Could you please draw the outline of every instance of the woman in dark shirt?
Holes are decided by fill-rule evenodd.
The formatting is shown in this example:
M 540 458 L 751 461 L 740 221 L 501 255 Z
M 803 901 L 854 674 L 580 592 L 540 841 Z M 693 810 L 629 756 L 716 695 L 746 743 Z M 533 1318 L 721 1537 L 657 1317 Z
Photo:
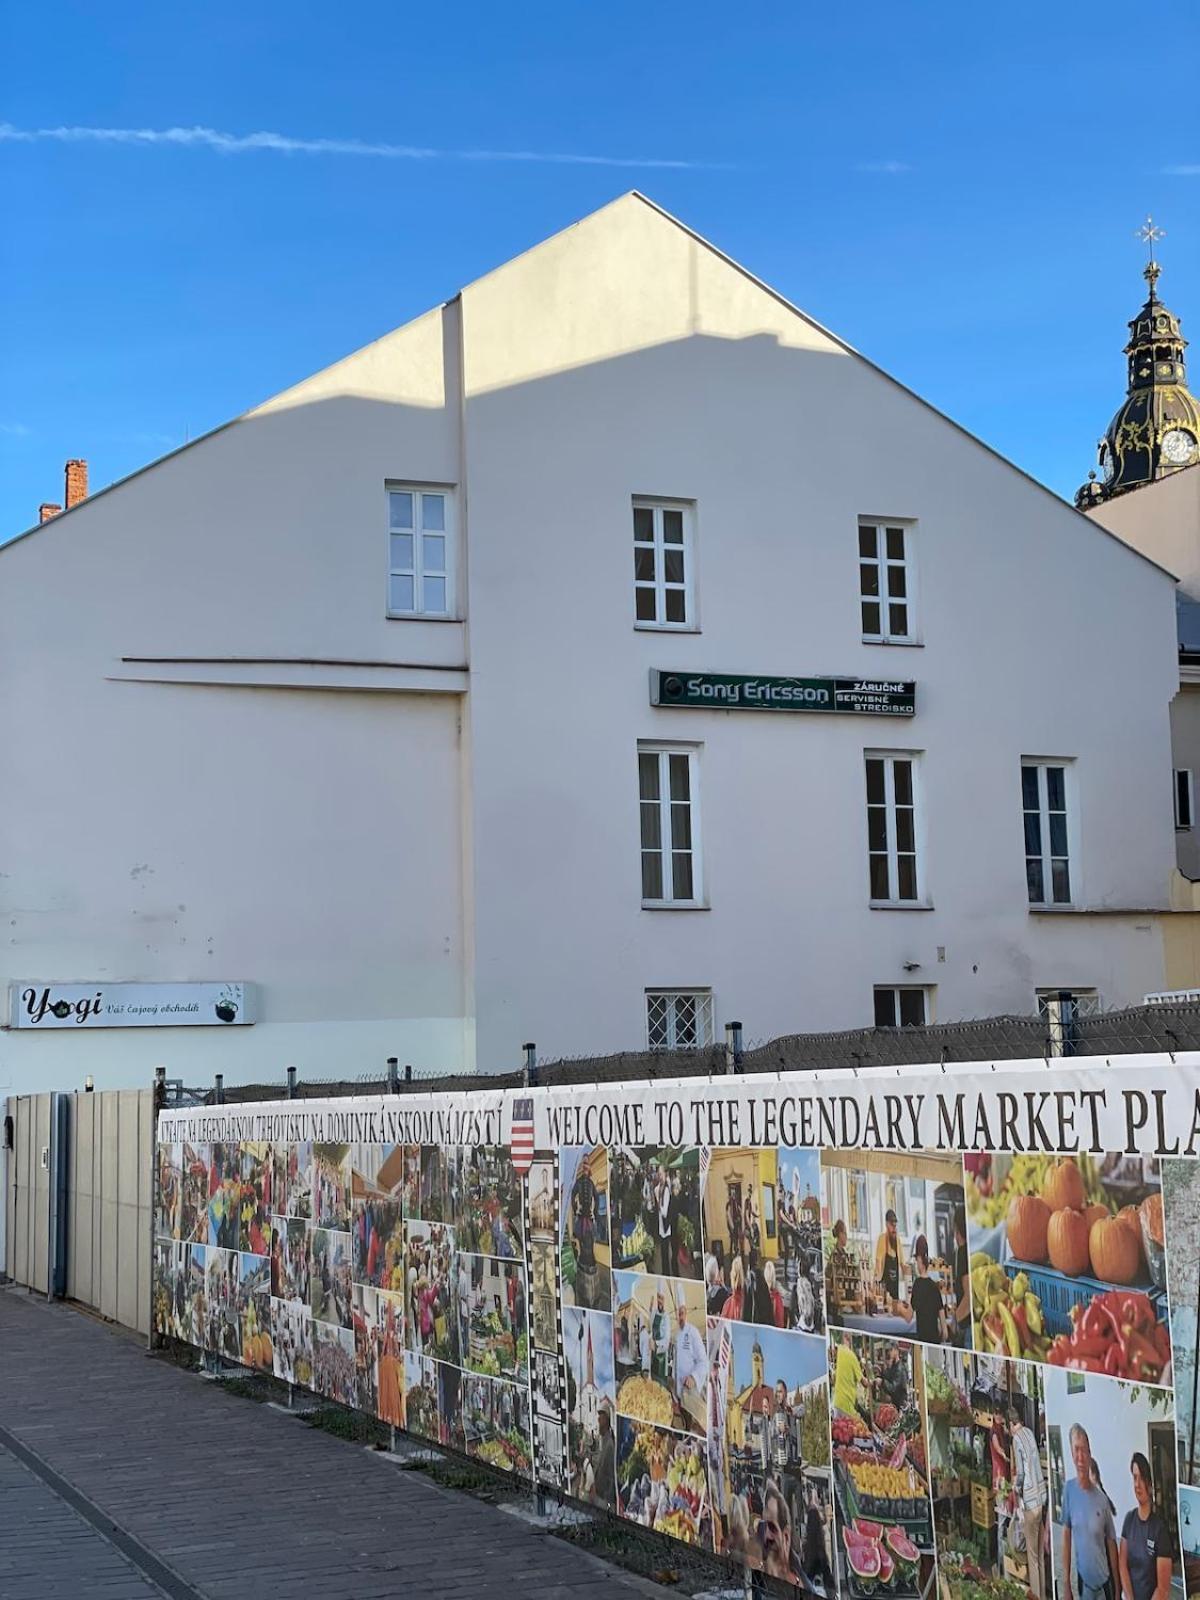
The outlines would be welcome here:
M 1122 1527 L 1119 1550 L 1119 1561 L 1123 1600 L 1166 1600 L 1170 1589 L 1173 1562 L 1169 1535 L 1163 1520 L 1154 1509 L 1151 1470 L 1145 1454 L 1136 1451 L 1131 1459 L 1131 1472 L 1136 1505 L 1126 1516 Z
M 917 1238 L 914 1250 L 915 1275 L 910 1294 L 910 1301 L 916 1324 L 916 1337 L 926 1343 L 941 1344 L 945 1341 L 946 1323 L 940 1289 L 935 1281 L 929 1277 L 929 1247 L 925 1235 Z

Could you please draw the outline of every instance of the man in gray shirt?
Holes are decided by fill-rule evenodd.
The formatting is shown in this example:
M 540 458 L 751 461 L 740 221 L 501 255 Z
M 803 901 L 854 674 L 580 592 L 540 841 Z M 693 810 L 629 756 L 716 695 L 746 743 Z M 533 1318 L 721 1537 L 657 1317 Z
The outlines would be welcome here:
M 1062 1540 L 1063 1569 L 1067 1595 L 1075 1600 L 1109 1600 L 1117 1594 L 1118 1555 L 1112 1509 L 1107 1495 L 1096 1480 L 1087 1432 L 1078 1424 L 1073 1424 L 1069 1434 L 1070 1448 L 1077 1475 L 1064 1485 L 1062 1512 L 1063 1531 Z

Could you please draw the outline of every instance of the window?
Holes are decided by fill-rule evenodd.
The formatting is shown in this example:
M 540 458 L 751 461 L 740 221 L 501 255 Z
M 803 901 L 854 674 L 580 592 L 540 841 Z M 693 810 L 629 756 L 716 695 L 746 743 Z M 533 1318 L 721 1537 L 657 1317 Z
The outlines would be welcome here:
M 1072 900 L 1070 864 L 1066 764 L 1061 762 L 1023 761 L 1022 766 L 1022 790 L 1028 899 L 1030 904 L 1067 905 Z
M 389 544 L 388 615 L 395 616 L 449 617 L 453 615 L 452 520 L 452 500 L 447 491 L 404 487 L 387 489 Z
M 692 507 L 684 503 L 635 499 L 633 505 L 635 604 L 635 623 L 642 627 L 689 628 L 694 626 L 694 603 L 692 593 Z
M 1191 769 L 1176 769 L 1174 773 L 1175 790 L 1175 827 L 1180 830 L 1187 830 L 1193 827 L 1194 806 L 1193 777 Z
M 1096 988 L 1072 986 L 1067 988 L 1041 987 L 1036 992 L 1039 1017 L 1043 1019 L 1067 1012 L 1076 1017 L 1088 1017 L 1102 1014 L 1103 1007 L 1101 998 Z
M 858 530 L 859 546 L 861 621 L 863 641 L 878 643 L 914 643 L 916 638 L 915 619 L 914 566 L 912 558 L 912 528 L 908 525 L 860 521 Z
M 1047 1053 L 1052 1056 L 1071 1056 L 1078 1053 L 1079 1035 L 1078 1024 L 1081 1018 L 1097 1016 L 1102 1013 L 1102 999 L 1095 988 L 1042 988 L 1037 990 L 1038 1017 L 1047 1029 Z
M 774 1240 L 776 1236 L 776 1188 L 774 1184 L 765 1181 L 761 1186 L 763 1233 L 768 1240 Z
M 930 991 L 923 986 L 877 986 L 874 990 L 874 1026 L 878 1028 L 914 1027 L 926 1025 L 930 1020 Z
M 872 903 L 916 904 L 921 892 L 918 852 L 916 773 L 917 757 L 912 753 L 867 753 L 865 759 L 870 889 Z
M 647 1029 L 648 1045 L 651 1050 L 684 1050 L 705 1048 L 713 1043 L 713 1007 L 711 990 L 646 990 Z
M 638 747 L 641 848 L 642 898 L 646 905 L 698 905 L 701 891 L 696 780 L 696 750 L 684 748 Z

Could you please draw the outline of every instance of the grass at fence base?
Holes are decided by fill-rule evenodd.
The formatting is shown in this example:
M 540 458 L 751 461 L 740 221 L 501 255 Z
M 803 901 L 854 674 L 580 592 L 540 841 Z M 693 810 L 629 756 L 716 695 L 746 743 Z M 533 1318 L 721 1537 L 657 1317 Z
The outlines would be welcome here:
M 516 1484 L 509 1478 L 494 1476 L 485 1469 L 468 1460 L 452 1455 L 440 1459 L 431 1456 L 416 1458 L 404 1463 L 405 1470 L 421 1472 L 442 1487 L 469 1494 L 478 1499 L 494 1504 L 505 1497 L 503 1492 L 507 1486 L 511 1498 L 524 1498 L 529 1490 L 523 1480 Z
M 390 1442 L 390 1431 L 387 1426 L 364 1414 L 336 1405 L 318 1403 L 315 1408 L 304 1413 L 301 1419 L 308 1425 L 349 1442 L 386 1449 Z
M 699 1548 L 681 1544 L 603 1512 L 594 1521 L 551 1527 L 554 1536 L 685 1596 L 742 1586 L 741 1569 Z M 795 1597 L 797 1591 L 790 1588 L 778 1592 Z
M 270 1402 L 286 1403 L 287 1395 L 286 1385 L 277 1382 L 273 1379 L 265 1379 L 259 1374 L 238 1374 L 221 1380 L 225 1392 L 262 1404 Z

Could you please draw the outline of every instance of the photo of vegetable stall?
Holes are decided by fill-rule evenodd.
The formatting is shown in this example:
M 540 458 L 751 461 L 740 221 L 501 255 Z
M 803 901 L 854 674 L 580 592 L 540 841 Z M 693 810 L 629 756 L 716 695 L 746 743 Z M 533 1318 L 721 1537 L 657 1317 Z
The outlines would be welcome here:
M 1158 1161 L 1151 1157 L 1122 1155 L 1041 1157 L 978 1154 L 967 1158 L 967 1191 L 973 1296 L 979 1349 L 1154 1384 L 1170 1383 L 1171 1346 L 1168 1330 L 1163 1205 Z

